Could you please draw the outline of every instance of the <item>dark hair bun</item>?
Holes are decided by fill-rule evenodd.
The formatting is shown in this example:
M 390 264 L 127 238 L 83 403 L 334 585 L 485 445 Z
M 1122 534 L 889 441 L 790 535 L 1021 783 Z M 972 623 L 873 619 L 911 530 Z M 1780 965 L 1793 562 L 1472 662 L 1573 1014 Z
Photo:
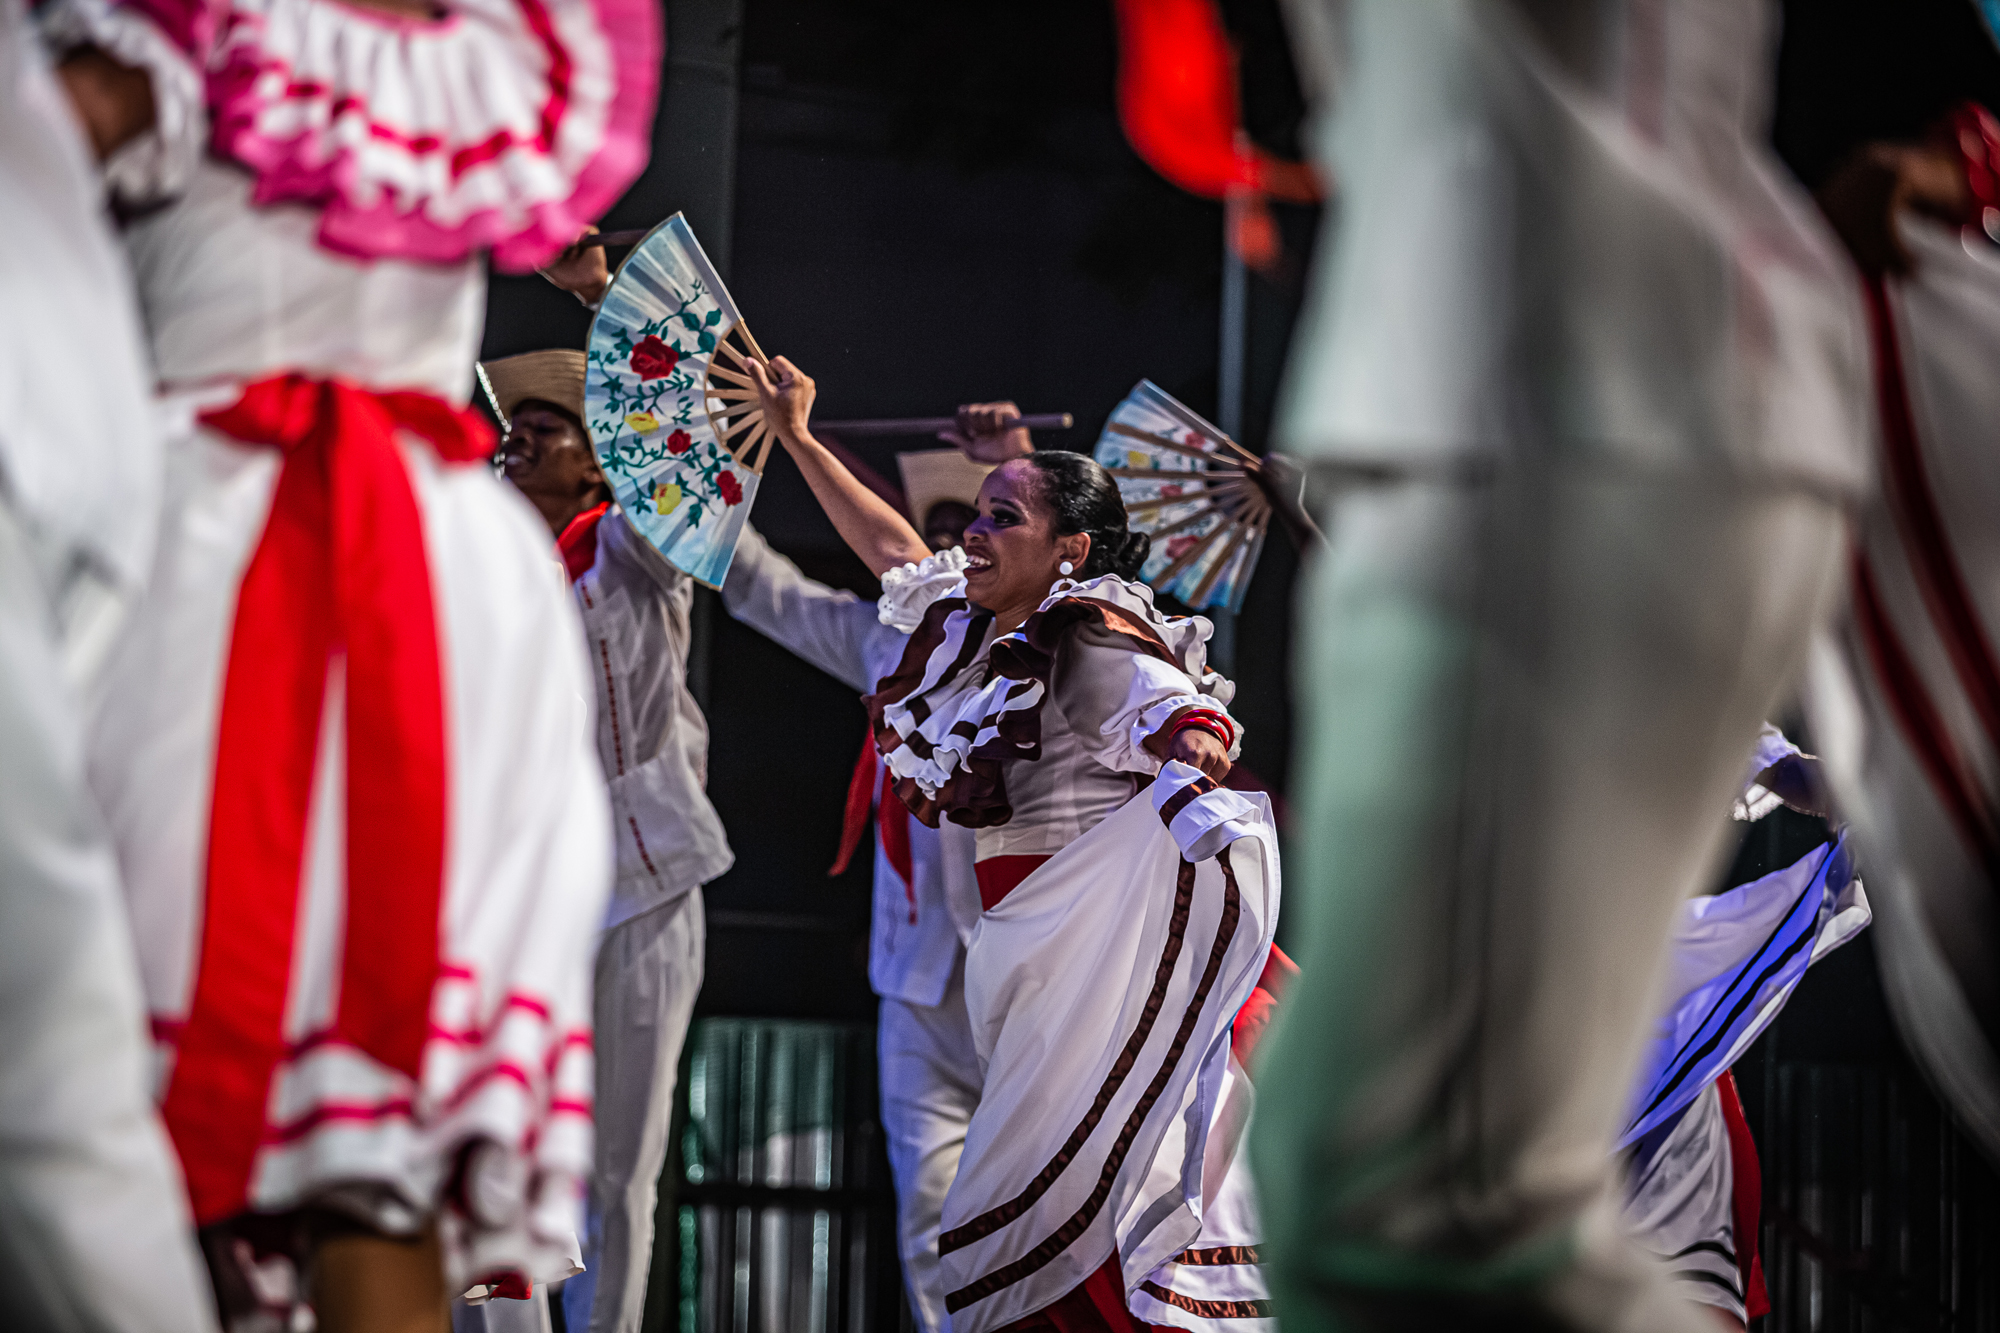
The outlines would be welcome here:
M 1107 547 L 1115 544 L 1116 549 L 1109 553 L 1109 571 L 1126 580 L 1136 579 L 1150 552 L 1151 538 L 1146 532 L 1127 531 L 1121 541 L 1108 542 Z
M 1041 475 L 1042 498 L 1052 512 L 1056 535 L 1087 534 L 1092 546 L 1082 568 L 1073 575 L 1079 582 L 1110 573 L 1129 580 L 1135 578 L 1151 547 L 1148 534 L 1130 531 L 1123 498 L 1111 476 L 1089 456 L 1069 451 L 1038 450 L 1025 458 Z

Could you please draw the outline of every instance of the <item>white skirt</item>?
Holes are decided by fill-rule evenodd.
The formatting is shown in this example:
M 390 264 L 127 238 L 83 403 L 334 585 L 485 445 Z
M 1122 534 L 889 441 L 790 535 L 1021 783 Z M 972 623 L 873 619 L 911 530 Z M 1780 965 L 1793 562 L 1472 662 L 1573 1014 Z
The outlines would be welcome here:
M 1040 867 L 982 917 L 968 949 L 965 998 L 986 1080 L 944 1212 L 939 1250 L 954 1333 L 984 1333 L 1046 1307 L 1073 1290 L 1116 1252 L 1129 1306 L 1139 1317 L 1190 1329 L 1255 1328 L 1269 1315 L 1267 1293 L 1254 1259 L 1256 1212 L 1240 1147 L 1250 1089 L 1230 1055 L 1230 1023 L 1260 976 L 1274 936 L 1279 898 L 1278 844 L 1266 800 L 1220 789 L 1192 769 L 1170 762 L 1154 785 Z
M 264 1131 L 250 1168 L 246 1207 L 263 1213 L 332 1202 L 390 1233 L 410 1232 L 435 1216 L 446 1244 L 448 1279 L 458 1285 L 508 1272 L 543 1281 L 564 1271 L 591 1156 L 590 957 L 610 882 L 609 816 L 601 773 L 590 747 L 590 691 L 575 612 L 548 537 L 530 509 L 480 464 L 445 465 L 422 440 L 399 436 L 421 523 L 436 623 L 445 729 L 444 874 L 428 1029 L 414 1080 L 334 1035 L 346 911 L 343 696 L 339 659 L 328 673 L 300 883 L 271 890 L 297 893 L 295 940 L 284 985 L 283 1055 L 268 1083 Z M 280 455 L 198 428 L 170 447 L 168 494 L 152 585 L 109 669 L 94 711 L 90 769 L 122 862 L 155 1037 L 157 1092 L 165 1097 L 199 973 L 216 740 L 239 586 L 270 515 Z M 204 1144 L 179 1144 L 191 1172 Z

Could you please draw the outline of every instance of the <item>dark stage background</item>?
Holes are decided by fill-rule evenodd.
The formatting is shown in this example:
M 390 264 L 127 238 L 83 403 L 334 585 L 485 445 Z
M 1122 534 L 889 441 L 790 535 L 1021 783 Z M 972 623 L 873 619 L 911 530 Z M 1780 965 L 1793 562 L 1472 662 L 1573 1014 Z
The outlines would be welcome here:
M 767 351 L 788 355 L 819 381 L 821 418 L 945 414 L 961 402 L 1010 397 L 1028 411 L 1071 411 L 1078 424 L 1037 444 L 1088 451 L 1108 410 L 1144 375 L 1211 417 L 1217 412 L 1222 210 L 1166 186 L 1125 145 L 1114 116 L 1115 33 L 1109 4 L 1059 0 L 668 0 L 669 50 L 652 166 L 603 225 L 644 226 L 684 209 Z M 693 678 L 712 725 L 710 791 L 736 847 L 736 868 L 708 887 L 709 963 L 695 1042 L 751 1094 L 759 1051 L 799 1049 L 837 1072 L 815 1123 L 850 1165 L 833 1195 L 831 1234 L 796 1192 L 758 1196 L 749 1163 L 725 1185 L 693 1183 L 680 1153 L 670 1163 L 648 1328 L 895 1328 L 902 1317 L 886 1229 L 887 1182 L 872 1121 L 872 1000 L 865 977 L 870 857 L 836 880 L 827 877 L 864 716 L 851 692 L 726 618 L 713 594 L 700 593 Z M 1767 1159 L 1767 1247 L 1779 1311 L 1770 1328 L 2000 1329 L 1995 1185 L 1903 1057 L 1884 1009 L 1866 937 L 1810 975 L 1785 1017 L 1738 1071 Z M 1787 6 L 1773 142 L 1806 184 L 1817 184 L 1855 143 L 1870 135 L 1913 135 L 1962 96 L 2000 107 L 2000 63 L 1966 0 L 1800 0 Z M 1296 562 L 1274 532 L 1236 628 L 1234 658 L 1248 769 L 1282 796 L 1289 762 L 1289 607 Z M 1262 451 L 1318 217 L 1316 210 L 1278 207 L 1287 259 L 1277 276 L 1250 278 L 1243 442 Z M 1241 48 L 1248 127 L 1267 148 L 1296 157 L 1302 109 L 1275 0 L 1235 0 L 1222 6 Z M 872 596 L 874 588 L 780 452 L 767 473 L 752 522 L 811 575 Z M 588 312 L 533 276 L 493 280 L 485 344 L 487 356 L 582 342 Z M 786 1276 L 780 1234 L 759 1230 L 783 1205 L 803 1208 L 799 1246 L 845 1247 L 846 1285 L 819 1295 L 827 1323 L 774 1290 L 827 1280 L 809 1265 Z M 1776 823 L 1750 835 L 1735 873 L 1745 875 L 1824 831 Z M 893 481 L 895 441 L 844 441 Z M 734 1271 L 749 1309 L 723 1290 Z

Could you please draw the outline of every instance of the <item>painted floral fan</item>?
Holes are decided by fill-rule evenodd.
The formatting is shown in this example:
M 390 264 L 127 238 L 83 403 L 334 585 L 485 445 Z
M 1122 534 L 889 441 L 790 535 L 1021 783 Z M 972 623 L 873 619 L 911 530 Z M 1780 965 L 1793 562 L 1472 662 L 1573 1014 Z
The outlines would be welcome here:
M 1260 483 L 1262 461 L 1147 379 L 1142 381 L 1112 412 L 1093 455 L 1118 482 L 1133 530 L 1149 533 L 1153 545 L 1139 577 L 1196 611 L 1216 607 L 1239 610 L 1271 519 L 1272 506 Z
M 709 587 L 721 587 L 775 440 L 764 422 L 747 366 L 765 358 L 681 213 L 654 228 L 622 263 L 601 304 L 589 333 L 584 403 L 586 424 L 613 496 L 634 526 L 668 562 Z

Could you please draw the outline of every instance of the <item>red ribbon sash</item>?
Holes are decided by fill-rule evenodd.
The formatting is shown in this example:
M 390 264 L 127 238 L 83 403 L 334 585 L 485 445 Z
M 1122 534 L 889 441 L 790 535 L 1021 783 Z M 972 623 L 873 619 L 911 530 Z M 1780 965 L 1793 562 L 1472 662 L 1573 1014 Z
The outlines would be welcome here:
M 375 394 L 344 383 L 291 375 L 252 383 L 233 406 L 204 416 L 203 423 L 246 444 L 275 447 L 284 454 L 269 516 L 238 593 L 218 722 L 198 975 L 161 1113 L 183 1160 L 197 1221 L 206 1224 L 243 1210 L 269 1107 L 272 1077 L 287 1048 L 283 1030 L 312 791 L 329 671 L 337 660 L 345 666 L 345 932 L 334 1036 L 412 1078 L 417 1077 L 436 974 L 446 835 L 446 729 L 435 611 L 420 512 L 397 440 L 399 430 L 423 437 L 449 462 L 484 461 L 493 451 L 491 431 L 477 415 L 419 393 Z
M 828 873 L 833 876 L 843 875 L 858 847 L 862 831 L 866 826 L 871 803 L 875 805 L 879 842 L 890 865 L 904 883 L 910 925 L 916 924 L 917 913 L 909 823 L 912 817 L 903 802 L 894 795 L 892 776 L 881 763 L 872 737 L 865 736 L 851 779 L 844 812 L 842 834 L 836 858 Z

